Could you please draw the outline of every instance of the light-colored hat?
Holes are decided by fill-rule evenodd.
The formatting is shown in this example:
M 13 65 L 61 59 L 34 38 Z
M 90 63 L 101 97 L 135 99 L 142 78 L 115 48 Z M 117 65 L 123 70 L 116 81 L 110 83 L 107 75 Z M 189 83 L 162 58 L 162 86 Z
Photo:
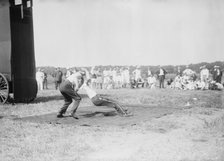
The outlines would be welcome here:
M 214 68 L 219 68 L 219 66 L 215 65 Z
M 204 65 L 199 68 L 202 69 L 206 68 L 206 66 Z

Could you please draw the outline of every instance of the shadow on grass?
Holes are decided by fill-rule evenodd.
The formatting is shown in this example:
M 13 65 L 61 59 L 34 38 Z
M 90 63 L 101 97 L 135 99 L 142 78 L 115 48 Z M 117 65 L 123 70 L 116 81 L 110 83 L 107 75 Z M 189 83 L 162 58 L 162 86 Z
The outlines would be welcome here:
M 67 114 L 67 116 L 65 113 L 64 117 L 60 118 L 57 118 L 57 113 L 50 113 L 42 115 L 38 115 L 25 117 L 19 118 L 11 118 L 14 120 L 23 121 L 39 123 L 43 123 L 58 124 L 68 124 L 77 122 L 78 120 L 91 122 L 90 118 L 100 118 L 104 116 L 107 117 L 112 117 L 117 115 L 118 114 L 114 111 L 94 111 L 96 112 L 88 113 L 83 114 L 83 112 L 77 114 L 79 118 L 80 119 L 75 119 L 71 117 Z
M 102 112 L 96 111 L 98 112 L 95 112 L 87 114 L 81 115 L 84 117 L 88 117 L 86 118 L 93 117 L 98 115 L 109 116 L 115 116 L 118 114 L 114 111 Z
M 41 96 L 37 97 L 34 101 L 30 102 L 30 104 L 34 104 L 39 103 L 47 102 L 59 100 L 63 100 L 64 99 L 62 95 L 54 95 L 52 96 Z M 82 97 L 80 98 L 85 98 L 88 96 L 85 94 L 78 94 Z

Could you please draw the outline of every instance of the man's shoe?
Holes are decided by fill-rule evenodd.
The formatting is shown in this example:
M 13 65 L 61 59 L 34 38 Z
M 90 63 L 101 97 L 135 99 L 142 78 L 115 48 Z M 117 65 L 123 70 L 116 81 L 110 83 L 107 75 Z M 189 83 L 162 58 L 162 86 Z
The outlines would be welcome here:
M 62 113 L 58 113 L 57 116 L 57 118 L 62 118 L 63 116 L 63 114 Z
M 127 113 L 120 115 L 123 117 L 128 117 L 133 116 L 133 113 L 129 112 L 125 112 Z
M 74 113 L 75 114 L 71 114 L 68 116 L 75 118 L 75 119 L 79 119 L 79 117 Z

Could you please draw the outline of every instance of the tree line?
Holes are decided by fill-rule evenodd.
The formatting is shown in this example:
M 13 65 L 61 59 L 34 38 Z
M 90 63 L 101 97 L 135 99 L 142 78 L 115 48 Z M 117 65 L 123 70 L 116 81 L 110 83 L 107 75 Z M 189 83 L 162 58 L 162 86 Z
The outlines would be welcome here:
M 215 65 L 220 66 L 220 69 L 223 70 L 224 68 L 224 61 L 218 61 L 210 63 L 204 62 L 203 62 L 195 64 L 188 64 L 189 68 L 198 73 L 200 72 L 200 67 L 204 65 L 210 70 L 208 71 L 212 71 Z M 178 66 L 180 67 L 182 71 L 186 69 L 186 65 L 163 65 L 165 66 L 161 66 L 163 68 L 168 72 L 166 73 L 173 74 L 177 73 L 177 68 Z M 144 65 L 140 67 L 142 74 L 147 74 L 149 68 L 152 73 L 156 73 L 158 71 L 159 67 L 159 66 L 148 66 Z M 46 74 L 47 73 L 49 75 L 53 75 L 57 67 L 49 66 L 41 66 L 36 68 L 42 68 Z M 119 68 L 119 69 L 123 67 L 128 67 L 126 66 L 117 66 L 109 65 L 105 66 L 99 65 L 100 66 L 96 66 L 96 68 L 100 68 L 102 70 L 112 68 Z M 64 75 L 66 74 L 67 69 L 64 67 L 59 67 Z M 135 68 L 136 70 L 136 66 L 132 65 L 130 66 L 128 66 L 131 73 Z M 81 69 L 81 67 L 74 67 L 76 66 L 70 68 L 70 70 L 78 69 L 77 70 Z M 91 67 L 85 66 L 85 68 L 87 68 L 90 72 Z

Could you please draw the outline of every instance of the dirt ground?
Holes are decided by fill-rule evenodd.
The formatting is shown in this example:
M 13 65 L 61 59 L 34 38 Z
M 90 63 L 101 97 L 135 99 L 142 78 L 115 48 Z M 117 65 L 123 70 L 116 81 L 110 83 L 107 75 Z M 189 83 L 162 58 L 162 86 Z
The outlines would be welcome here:
M 41 160 L 65 161 L 159 161 L 224 161 L 224 95 L 223 91 L 177 91 L 169 89 L 160 90 L 138 89 L 134 90 L 128 89 L 122 89 L 118 90 L 99 90 L 98 92 L 103 95 L 110 98 L 116 99 L 132 112 L 134 116 L 128 117 L 120 117 L 113 109 L 105 107 L 94 107 L 81 91 L 83 99 L 77 113 L 80 117 L 79 121 L 70 117 L 56 118 L 57 111 L 63 103 L 62 97 L 58 91 L 51 90 L 41 91 L 38 95 L 37 99 L 31 104 L 1 105 L 0 112 L 0 119 L 1 127 L 0 131 L 1 141 L 0 158 L 5 161 L 23 160 L 43 161 Z

